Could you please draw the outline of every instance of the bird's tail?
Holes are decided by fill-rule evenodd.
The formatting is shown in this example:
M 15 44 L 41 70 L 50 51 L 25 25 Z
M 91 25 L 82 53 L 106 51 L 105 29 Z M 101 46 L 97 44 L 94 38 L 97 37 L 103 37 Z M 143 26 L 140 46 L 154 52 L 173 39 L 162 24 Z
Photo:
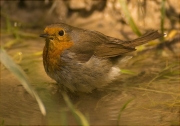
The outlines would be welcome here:
M 159 38 L 164 36 L 164 35 L 159 33 L 158 31 L 152 30 L 145 33 L 145 34 L 138 38 L 130 41 L 125 41 L 123 44 L 124 46 L 129 47 L 134 47 L 147 43 L 149 41 Z

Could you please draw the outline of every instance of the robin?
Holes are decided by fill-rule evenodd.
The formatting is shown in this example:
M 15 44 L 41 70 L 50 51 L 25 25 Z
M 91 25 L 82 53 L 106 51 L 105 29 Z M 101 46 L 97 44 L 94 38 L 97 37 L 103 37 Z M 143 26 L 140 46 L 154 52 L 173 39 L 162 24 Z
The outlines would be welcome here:
M 156 39 L 163 36 L 156 31 L 152 30 L 146 33 L 140 37 L 136 39 L 129 41 L 123 41 L 119 39 L 108 36 L 96 31 L 87 30 L 71 26 L 63 23 L 53 24 L 46 27 L 43 34 L 39 35 L 47 40 L 46 41 L 43 52 L 43 62 L 46 73 L 53 79 L 57 82 L 59 86 L 67 91 L 76 92 L 74 91 L 83 92 L 91 92 L 93 89 L 100 88 L 107 85 L 113 81 L 120 73 L 120 69 L 118 66 L 119 61 L 125 54 L 136 50 L 135 47 L 143 44 L 148 42 L 148 41 Z

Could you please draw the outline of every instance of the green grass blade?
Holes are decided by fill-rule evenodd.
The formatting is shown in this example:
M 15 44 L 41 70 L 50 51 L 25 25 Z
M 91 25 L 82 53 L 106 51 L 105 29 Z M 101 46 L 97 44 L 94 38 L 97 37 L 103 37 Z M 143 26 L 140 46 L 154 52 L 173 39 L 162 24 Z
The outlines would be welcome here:
M 162 0 L 161 3 L 161 33 L 164 33 L 164 27 L 165 13 L 165 4 L 166 0 Z
M 124 74 L 135 75 L 136 75 L 136 73 L 132 71 L 125 69 L 121 69 L 121 71 L 120 72 Z
M 131 28 L 134 32 L 135 33 L 139 36 L 141 36 L 141 33 L 137 27 L 133 19 L 134 18 L 132 18 L 127 6 L 126 0 L 119 0 L 120 4 L 121 4 L 122 10 Z
M 4 126 L 4 121 L 3 119 L 0 125 L 0 126 Z
M 62 93 L 64 99 L 67 105 L 73 114 L 76 119 L 79 123 L 80 125 L 85 126 L 89 126 L 89 124 L 87 120 L 82 113 L 74 108 L 68 97 L 66 93 Z
M 122 115 L 123 110 L 125 110 L 125 109 L 130 102 L 134 100 L 134 98 L 133 98 L 129 100 L 121 107 L 121 108 L 118 115 L 117 125 L 119 125 L 121 115 Z
M 41 100 L 37 94 L 32 88 L 30 85 L 25 73 L 24 72 L 17 64 L 16 65 L 12 59 L 11 59 L 3 48 L 0 48 L 0 56 L 1 56 L 0 60 L 3 65 L 19 80 L 23 86 L 27 91 L 29 93 L 35 98 L 38 103 L 40 109 L 43 115 L 46 115 L 46 111 L 44 105 Z
M 10 20 L 6 15 L 6 24 L 7 32 L 10 33 L 11 33 L 12 26 L 10 22 Z

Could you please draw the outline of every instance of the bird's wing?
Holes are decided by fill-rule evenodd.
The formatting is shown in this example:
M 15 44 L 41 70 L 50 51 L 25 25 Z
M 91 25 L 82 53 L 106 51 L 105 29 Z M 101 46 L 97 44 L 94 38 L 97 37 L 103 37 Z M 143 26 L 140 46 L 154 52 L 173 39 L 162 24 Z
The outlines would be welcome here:
M 162 37 L 162 34 L 160 34 L 156 31 L 153 31 L 153 30 L 146 33 L 140 37 L 136 39 L 129 41 L 123 41 L 119 39 L 113 38 L 102 34 L 102 33 L 94 31 L 85 31 L 84 34 L 81 34 L 80 40 L 70 49 L 72 52 L 76 54 L 76 59 L 82 62 L 85 62 L 89 60 L 93 55 L 102 58 L 108 58 L 112 57 L 121 56 L 125 54 L 126 53 L 131 52 L 136 50 L 135 47 L 143 44 L 149 42 L 147 41 L 153 40 L 157 38 Z
M 104 58 L 111 57 L 121 56 L 126 53 L 131 52 L 136 50 L 135 47 L 146 43 L 152 40 L 162 37 L 162 36 L 164 36 L 156 31 L 152 30 L 145 33 L 145 34 L 138 38 L 130 41 L 122 41 L 122 40 L 110 37 L 109 36 L 109 41 L 105 43 L 103 43 L 99 46 L 96 48 L 95 53 L 96 56 Z
M 114 43 L 105 43 L 101 45 L 96 48 L 94 55 L 98 57 L 107 58 L 112 57 L 121 56 L 126 53 L 133 51 L 135 51 L 135 48 L 126 47 L 120 44 Z

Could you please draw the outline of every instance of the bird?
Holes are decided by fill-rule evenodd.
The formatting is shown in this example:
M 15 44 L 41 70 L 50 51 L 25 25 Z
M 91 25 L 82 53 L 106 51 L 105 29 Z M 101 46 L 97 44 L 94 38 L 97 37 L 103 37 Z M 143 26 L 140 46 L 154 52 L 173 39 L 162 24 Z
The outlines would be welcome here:
M 44 33 L 39 36 L 45 38 L 45 45 L 43 51 L 43 63 L 45 71 L 49 77 L 56 81 L 60 89 L 64 90 L 68 92 L 81 92 L 90 93 L 96 89 L 101 89 L 116 80 L 120 74 L 121 70 L 119 66 L 119 61 L 128 53 L 135 51 L 135 47 L 146 43 L 150 41 L 164 36 L 155 30 L 151 30 L 147 32 L 140 37 L 133 40 L 126 41 L 116 38 L 105 35 L 97 31 L 89 30 L 76 27 L 63 23 L 53 24 L 49 25 L 44 29 Z

